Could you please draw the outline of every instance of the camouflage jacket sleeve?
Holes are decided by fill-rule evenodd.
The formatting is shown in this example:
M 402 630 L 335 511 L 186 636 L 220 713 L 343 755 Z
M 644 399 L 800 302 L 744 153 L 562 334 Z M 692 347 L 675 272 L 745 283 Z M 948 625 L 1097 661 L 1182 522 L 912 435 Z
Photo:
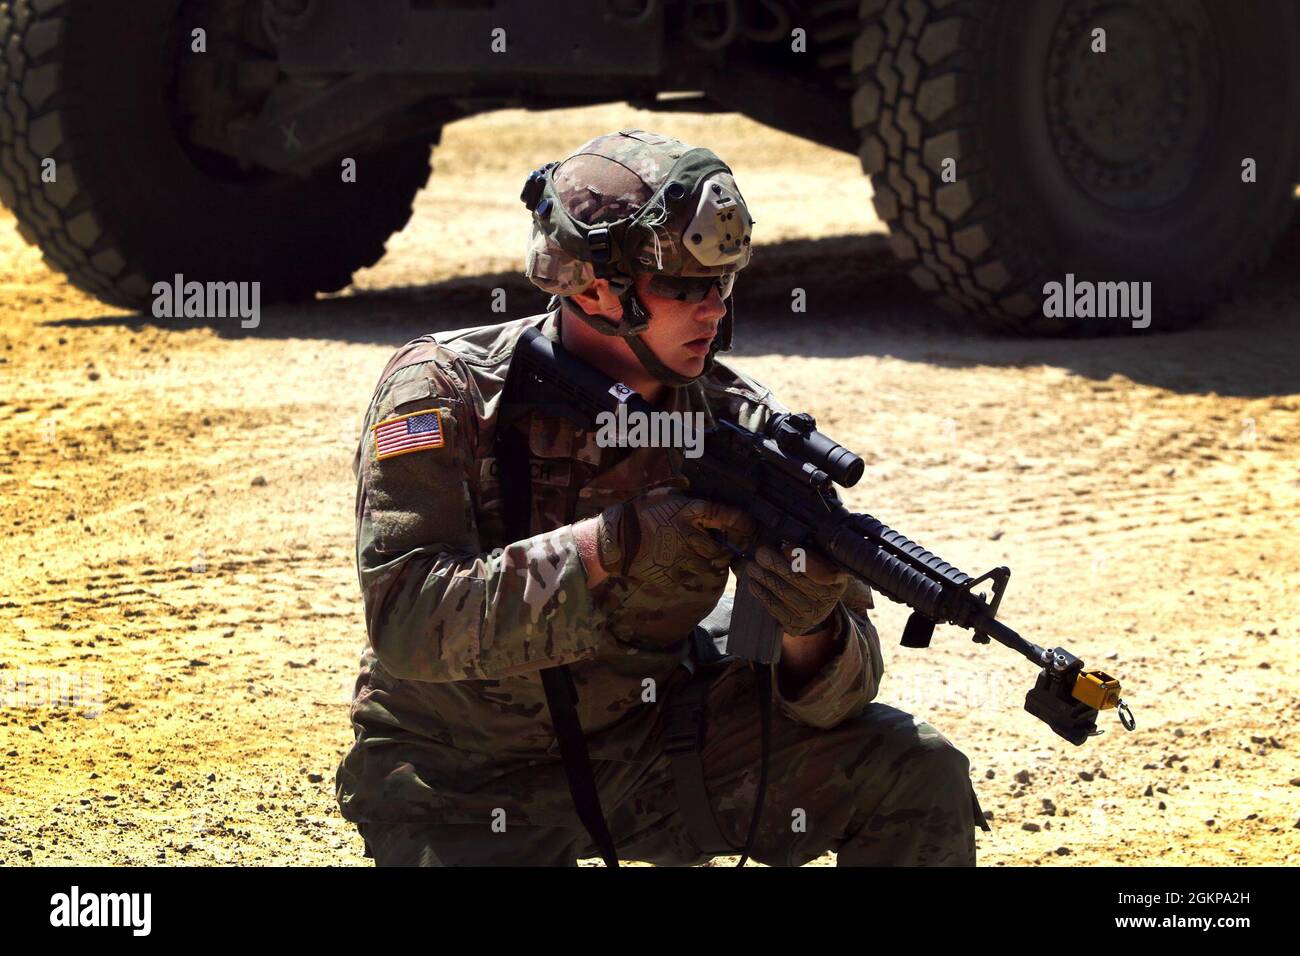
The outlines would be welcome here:
M 455 382 L 459 377 L 452 367 L 432 359 L 402 366 L 384 379 L 371 405 L 357 459 L 357 559 L 370 645 L 381 664 L 396 677 L 430 682 L 495 679 L 585 659 L 595 654 L 599 631 L 586 578 L 569 525 L 487 553 L 480 552 L 480 537 L 470 496 L 469 469 L 477 465 L 478 411 Z M 437 410 L 441 418 L 441 445 L 379 459 L 375 426 L 417 412 Z
M 840 650 L 792 699 L 783 695 L 774 674 L 773 684 L 776 698 L 782 711 L 793 720 L 820 728 L 831 728 L 845 720 L 859 715 L 875 697 L 883 674 L 883 661 L 878 633 L 866 614 L 871 605 L 870 590 L 852 579 L 846 599 L 838 604 L 833 615 Z

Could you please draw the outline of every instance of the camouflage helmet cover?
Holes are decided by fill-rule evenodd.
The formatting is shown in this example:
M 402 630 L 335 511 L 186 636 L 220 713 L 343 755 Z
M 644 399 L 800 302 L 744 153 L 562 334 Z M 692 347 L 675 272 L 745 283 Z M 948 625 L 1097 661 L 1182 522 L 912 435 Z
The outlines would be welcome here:
M 734 274 L 749 264 L 753 221 L 729 168 L 708 149 L 690 147 L 679 140 L 642 130 L 626 130 L 593 138 L 565 161 L 540 169 L 530 180 L 533 216 L 525 274 L 540 289 L 562 297 L 586 291 L 598 276 L 629 282 L 640 273 L 703 277 Z M 610 251 L 605 262 L 591 252 L 592 231 L 608 225 Z

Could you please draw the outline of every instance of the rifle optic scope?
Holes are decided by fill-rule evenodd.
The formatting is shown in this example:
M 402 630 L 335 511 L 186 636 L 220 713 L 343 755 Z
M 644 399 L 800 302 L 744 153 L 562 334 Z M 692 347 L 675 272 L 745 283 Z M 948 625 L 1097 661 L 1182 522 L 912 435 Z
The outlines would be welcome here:
M 764 429 L 785 453 L 799 456 L 827 473 L 832 480 L 843 487 L 852 487 L 862 478 L 865 465 L 861 458 L 816 429 L 815 419 L 807 413 L 780 413 L 772 416 Z

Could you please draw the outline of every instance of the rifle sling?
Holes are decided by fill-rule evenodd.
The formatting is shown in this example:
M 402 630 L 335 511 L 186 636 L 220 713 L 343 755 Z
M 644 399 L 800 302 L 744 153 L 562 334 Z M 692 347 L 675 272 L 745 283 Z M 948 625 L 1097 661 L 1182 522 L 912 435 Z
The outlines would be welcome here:
M 618 867 L 617 851 L 603 814 L 586 743 L 576 708 L 578 695 L 568 666 L 544 668 L 540 673 L 552 723 L 559 747 L 571 797 L 580 820 L 607 867 Z M 532 494 L 528 440 L 531 416 L 523 415 L 512 426 L 498 428 L 496 446 L 506 536 L 508 541 L 523 541 L 531 535 Z M 522 376 L 511 375 L 503 395 L 506 403 L 521 399 Z
M 567 665 L 542 669 L 541 676 L 555 733 L 558 741 L 570 793 L 580 819 L 607 867 L 618 867 L 617 852 L 602 811 L 586 744 L 576 709 L 577 691 Z

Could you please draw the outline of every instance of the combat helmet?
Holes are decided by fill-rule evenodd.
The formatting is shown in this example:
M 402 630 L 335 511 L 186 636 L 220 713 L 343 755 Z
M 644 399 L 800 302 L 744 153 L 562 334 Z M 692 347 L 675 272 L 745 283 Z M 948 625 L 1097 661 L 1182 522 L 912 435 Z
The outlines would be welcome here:
M 520 197 L 533 216 L 525 274 L 533 284 L 552 294 L 551 309 L 564 297 L 584 292 L 599 278 L 607 279 L 624 308 L 621 321 L 574 310 L 583 321 L 603 334 L 623 337 L 648 373 L 667 385 L 682 386 L 699 377 L 684 377 L 663 364 L 641 337 L 651 319 L 634 286 L 637 274 L 652 274 L 651 291 L 691 302 L 702 301 L 717 283 L 727 308 L 700 375 L 712 367 L 716 353 L 730 349 L 734 319 L 734 301 L 731 294 L 736 274 L 750 262 L 753 221 L 728 166 L 707 148 L 692 147 L 676 139 L 635 128 L 593 138 L 566 160 L 545 164 L 529 175 Z

